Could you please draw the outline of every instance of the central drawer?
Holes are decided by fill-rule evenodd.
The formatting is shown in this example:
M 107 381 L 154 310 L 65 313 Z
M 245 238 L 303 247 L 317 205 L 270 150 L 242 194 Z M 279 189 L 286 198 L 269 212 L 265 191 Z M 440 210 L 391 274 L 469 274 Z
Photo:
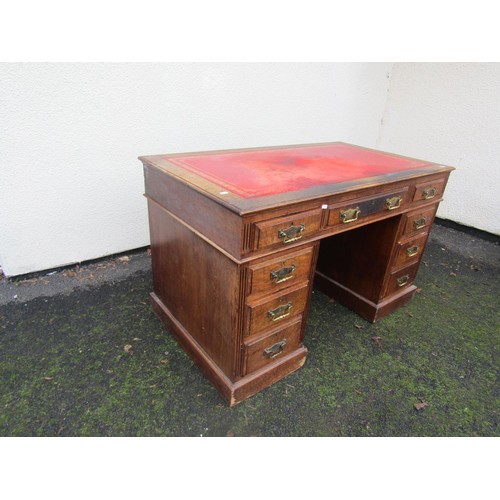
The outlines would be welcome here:
M 290 320 L 302 314 L 307 303 L 309 288 L 309 281 L 301 283 L 294 287 L 288 288 L 283 292 L 279 293 L 256 300 L 247 300 L 247 307 L 245 335 L 250 336 L 270 329 L 282 324 L 286 323 Z
M 334 204 L 329 207 L 328 227 L 346 225 L 355 226 L 364 222 L 381 216 L 390 215 L 397 213 L 406 208 L 408 204 L 408 187 L 406 186 L 396 190 L 387 192 L 381 195 L 354 199 L 345 201 L 341 204 Z

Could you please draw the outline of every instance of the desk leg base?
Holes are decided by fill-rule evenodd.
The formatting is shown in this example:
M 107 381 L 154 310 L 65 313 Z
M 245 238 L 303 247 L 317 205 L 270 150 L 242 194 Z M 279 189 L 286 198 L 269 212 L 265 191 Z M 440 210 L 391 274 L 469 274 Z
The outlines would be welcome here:
M 231 407 L 250 397 L 300 368 L 304 364 L 308 350 L 303 346 L 272 364 L 235 381 L 230 379 L 205 352 L 182 325 L 175 318 L 154 292 L 150 296 L 154 312 L 171 332 L 195 364 L 215 386 Z
M 341 304 L 352 310 L 367 320 L 373 323 L 383 317 L 409 302 L 418 289 L 415 285 L 411 285 L 400 291 L 384 299 L 380 303 L 375 303 L 360 295 L 319 272 L 316 272 L 314 286 L 327 295 L 332 297 Z

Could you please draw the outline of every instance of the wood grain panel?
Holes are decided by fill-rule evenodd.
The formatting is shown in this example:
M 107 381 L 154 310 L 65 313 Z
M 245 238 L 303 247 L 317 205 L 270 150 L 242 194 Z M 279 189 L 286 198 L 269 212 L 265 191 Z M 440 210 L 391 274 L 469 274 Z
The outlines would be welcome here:
M 149 202 L 153 282 L 155 293 L 176 319 L 191 336 L 228 376 L 234 376 L 235 366 L 235 344 L 239 342 L 237 323 L 239 280 L 238 266 L 229 259 L 172 217 L 167 212 L 154 202 Z

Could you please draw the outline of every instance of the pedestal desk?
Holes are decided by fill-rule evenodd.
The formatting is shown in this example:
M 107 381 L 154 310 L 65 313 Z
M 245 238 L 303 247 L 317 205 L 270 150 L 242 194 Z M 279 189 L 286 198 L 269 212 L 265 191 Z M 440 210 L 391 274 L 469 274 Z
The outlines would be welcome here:
M 302 367 L 307 351 L 304 335 L 312 284 L 372 323 L 408 302 L 418 288 L 413 283 L 436 211 L 452 168 L 424 161 L 337 142 L 329 143 L 147 156 L 139 157 L 144 165 L 145 191 L 148 202 L 154 290 L 151 297 L 154 310 L 196 364 L 232 406 Z

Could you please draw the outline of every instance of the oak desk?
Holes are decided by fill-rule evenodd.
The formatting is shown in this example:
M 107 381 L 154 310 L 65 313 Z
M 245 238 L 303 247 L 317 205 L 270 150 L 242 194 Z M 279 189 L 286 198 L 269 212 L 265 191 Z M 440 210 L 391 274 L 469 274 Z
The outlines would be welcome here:
M 148 200 L 154 291 L 151 295 L 154 310 L 195 362 L 232 406 L 301 367 L 308 351 L 303 342 L 311 290 L 314 285 L 368 320 L 373 322 L 408 302 L 418 288 L 413 283 L 432 223 L 452 168 L 428 162 L 342 143 L 325 143 L 304 145 L 149 156 L 139 157 L 144 165 L 146 196 Z

